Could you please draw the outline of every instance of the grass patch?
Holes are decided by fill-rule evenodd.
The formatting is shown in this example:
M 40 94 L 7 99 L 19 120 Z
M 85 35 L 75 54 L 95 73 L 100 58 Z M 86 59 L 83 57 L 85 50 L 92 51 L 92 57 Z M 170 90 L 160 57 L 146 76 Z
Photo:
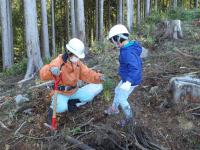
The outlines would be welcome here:
M 19 74 L 21 74 L 25 72 L 27 68 L 27 58 L 24 58 L 20 61 L 22 62 L 16 63 L 10 68 L 5 70 L 1 73 L 0 77 L 13 76 Z

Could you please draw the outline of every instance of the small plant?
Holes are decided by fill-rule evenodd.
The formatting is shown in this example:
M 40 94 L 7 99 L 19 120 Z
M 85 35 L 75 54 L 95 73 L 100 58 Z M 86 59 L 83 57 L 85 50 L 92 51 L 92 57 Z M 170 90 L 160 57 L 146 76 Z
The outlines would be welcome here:
M 8 76 L 24 73 L 26 71 L 27 65 L 27 59 L 25 58 L 23 59 L 22 60 L 22 61 L 13 65 L 11 68 L 4 71 L 3 72 L 3 76 Z
M 75 127 L 77 128 L 73 128 L 70 132 L 74 135 L 77 134 L 81 132 L 81 128 L 79 127 Z
M 43 64 L 49 64 L 51 61 L 51 59 L 45 57 L 43 62 L 45 63 Z
M 175 9 L 170 9 L 168 13 L 168 18 L 171 19 L 179 19 L 183 21 L 189 21 L 194 20 L 194 19 L 199 17 L 200 15 L 200 14 L 199 10 L 194 10 L 196 9 L 192 10 L 186 10 L 183 8 L 177 8 L 174 10 Z
M 103 84 L 104 89 L 103 94 L 103 98 L 104 96 L 105 101 L 109 102 L 111 99 L 111 91 L 114 85 L 112 80 L 109 78 L 107 78 Z
M 103 53 L 105 49 L 111 49 L 112 46 L 113 45 L 108 42 L 110 41 L 104 40 L 103 43 L 101 43 L 98 41 L 93 42 L 91 48 L 90 47 L 90 52 L 97 54 L 102 54 Z

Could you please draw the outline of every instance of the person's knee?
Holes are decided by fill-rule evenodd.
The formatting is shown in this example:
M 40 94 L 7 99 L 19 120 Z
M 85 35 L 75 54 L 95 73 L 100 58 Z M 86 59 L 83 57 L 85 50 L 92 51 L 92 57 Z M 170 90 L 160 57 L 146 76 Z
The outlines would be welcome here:
M 128 99 L 120 99 L 120 101 L 119 102 L 123 110 L 125 108 L 130 108 L 130 105 L 128 101 L 126 100 Z
M 103 87 L 103 85 L 101 84 L 94 84 L 93 86 L 94 92 L 93 93 L 95 96 L 99 94 L 101 91 L 102 93 Z
M 67 98 L 62 97 L 64 96 L 57 95 L 57 99 L 56 112 L 58 113 L 62 113 L 68 110 L 68 109 L 67 100 L 68 102 Z M 52 98 L 52 102 L 50 107 L 53 109 L 54 105 L 55 94 Z
M 81 103 L 89 102 L 93 100 L 95 96 L 93 93 L 85 93 L 85 95 L 83 95 L 80 99 Z

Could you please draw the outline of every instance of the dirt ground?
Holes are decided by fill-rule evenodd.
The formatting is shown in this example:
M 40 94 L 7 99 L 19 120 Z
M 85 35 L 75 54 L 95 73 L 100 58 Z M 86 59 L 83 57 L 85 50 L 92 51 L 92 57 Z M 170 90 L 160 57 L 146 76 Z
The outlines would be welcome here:
M 69 140 L 69 136 L 74 138 L 93 148 L 100 150 L 107 149 L 137 149 L 142 149 L 140 145 L 146 146 L 146 149 L 194 150 L 200 150 L 200 117 L 192 115 L 192 112 L 200 113 L 199 109 L 192 111 L 187 111 L 200 105 L 199 104 L 184 101 L 178 104 L 174 104 L 171 95 L 169 87 L 169 80 L 173 77 L 192 72 L 199 72 L 199 60 L 185 57 L 174 51 L 175 48 L 195 56 L 200 56 L 200 37 L 193 38 L 191 32 L 200 34 L 199 26 L 191 24 L 185 24 L 183 30 L 184 38 L 176 41 L 166 39 L 160 44 L 155 46 L 148 57 L 143 62 L 143 82 L 130 97 L 128 101 L 132 104 L 136 119 L 136 125 L 131 123 L 126 127 L 122 128 L 117 125 L 116 121 L 123 117 L 121 112 L 119 116 L 104 116 L 103 112 L 112 102 L 112 98 L 106 101 L 104 93 L 96 97 L 93 102 L 85 105 L 74 112 L 67 112 L 62 114 L 58 114 L 58 132 L 53 132 L 43 126 L 46 120 L 46 116 L 50 101 L 49 92 L 46 88 L 34 89 L 30 90 L 29 87 L 35 84 L 38 84 L 39 80 L 35 79 L 25 84 L 21 87 L 17 86 L 15 83 L 23 78 L 23 75 L 12 77 L 6 77 L 1 80 L 1 84 L 6 85 L 1 89 L 0 110 L 0 119 L 1 123 L 0 132 L 0 149 L 10 150 L 41 149 L 47 150 L 79 149 L 77 145 L 70 144 Z M 98 55 L 91 54 L 87 61 L 88 65 L 93 66 L 100 64 L 100 68 L 111 78 L 116 85 L 118 79 L 116 71 L 118 52 L 114 51 L 105 51 L 104 54 Z M 30 101 L 17 108 L 13 97 L 18 94 L 26 94 Z M 32 109 L 30 114 L 25 112 L 28 108 Z M 114 85 L 110 93 L 113 98 Z

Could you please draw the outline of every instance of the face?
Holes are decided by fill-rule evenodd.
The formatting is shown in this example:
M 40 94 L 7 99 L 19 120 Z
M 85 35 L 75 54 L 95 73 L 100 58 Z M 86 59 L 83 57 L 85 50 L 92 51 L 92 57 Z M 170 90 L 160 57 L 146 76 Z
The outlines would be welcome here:
M 76 63 L 80 60 L 79 59 L 76 55 L 72 54 L 70 56 L 69 54 L 69 59 L 72 63 Z
M 120 44 L 120 40 L 119 36 L 115 36 L 111 38 L 110 41 L 110 42 L 114 44 L 116 48 L 121 48 L 123 46 L 121 42 Z

